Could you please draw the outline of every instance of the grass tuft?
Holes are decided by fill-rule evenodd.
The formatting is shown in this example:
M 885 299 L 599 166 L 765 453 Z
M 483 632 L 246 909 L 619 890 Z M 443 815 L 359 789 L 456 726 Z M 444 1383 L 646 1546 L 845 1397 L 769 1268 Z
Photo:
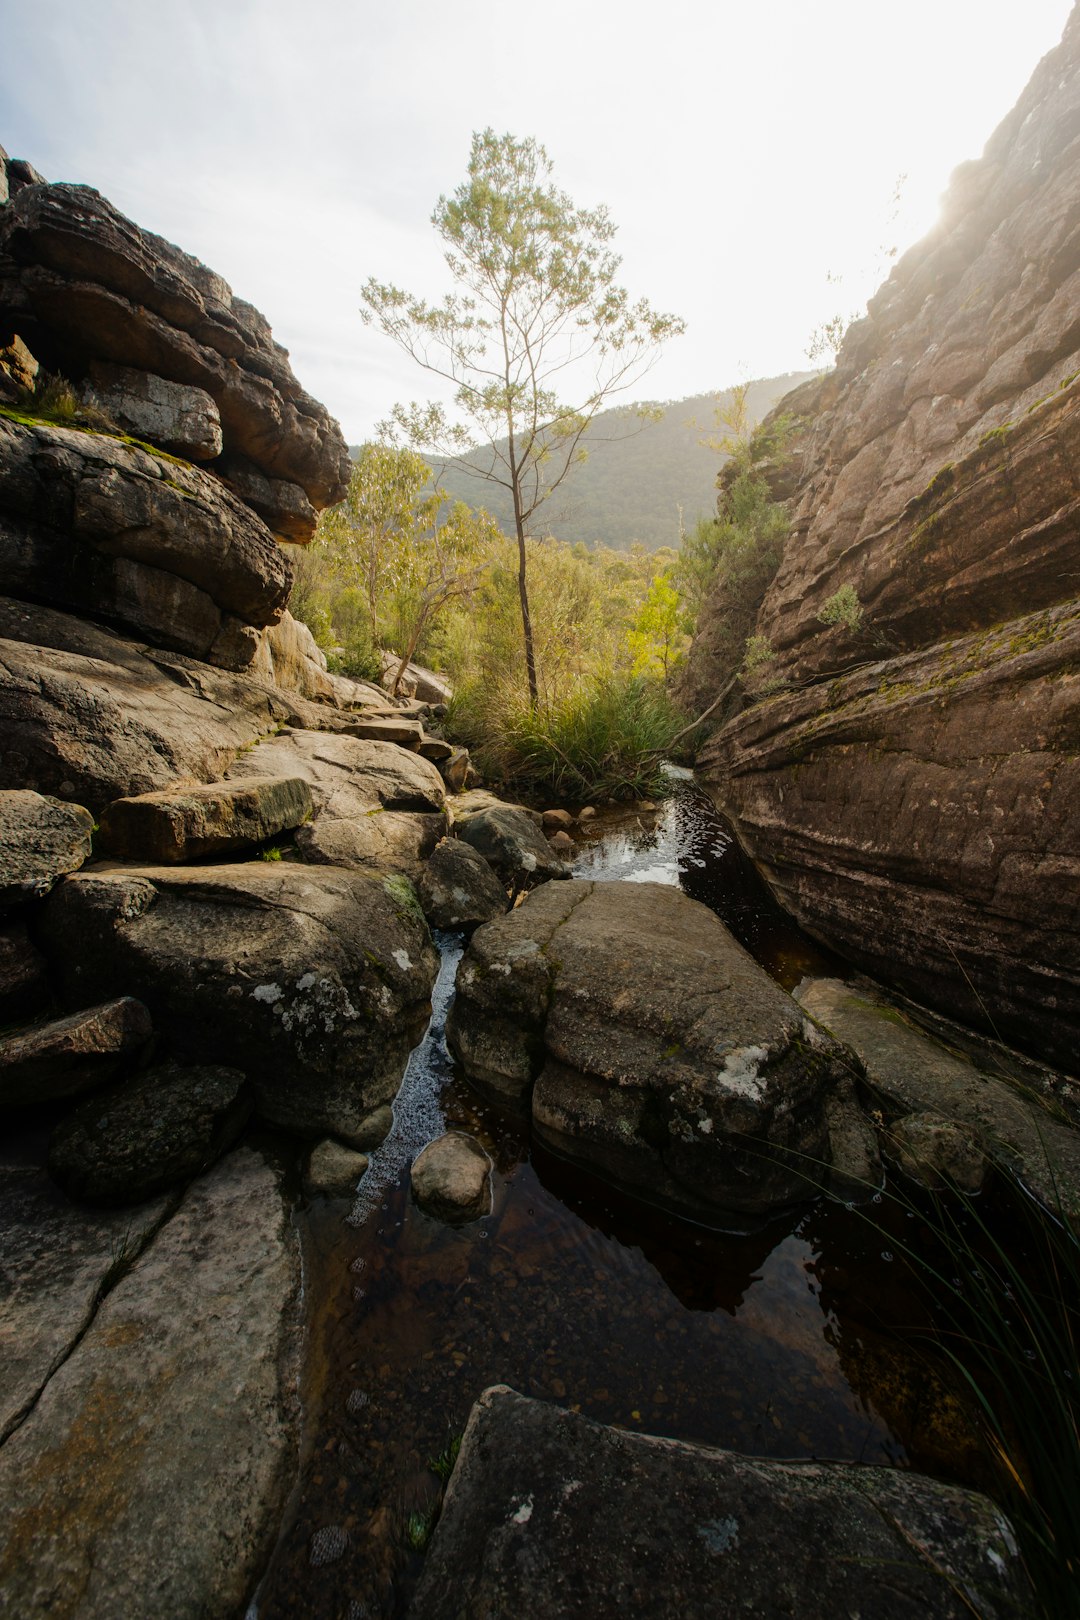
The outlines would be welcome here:
M 531 704 L 524 688 L 472 686 L 453 700 L 447 719 L 447 731 L 467 745 L 485 777 L 513 785 L 517 792 L 567 801 L 657 798 L 671 791 L 663 760 L 685 722 L 659 682 L 646 676 L 609 674 L 573 687 L 566 695 Z

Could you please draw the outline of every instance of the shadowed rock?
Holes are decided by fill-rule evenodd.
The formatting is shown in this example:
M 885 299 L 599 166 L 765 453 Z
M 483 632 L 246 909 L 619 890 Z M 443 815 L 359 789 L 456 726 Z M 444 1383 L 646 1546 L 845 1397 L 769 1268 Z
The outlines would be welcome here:
M 569 870 L 553 851 L 531 815 L 521 808 L 494 802 L 474 810 L 462 810 L 454 805 L 454 823 L 457 836 L 482 855 L 502 882 L 517 889 L 528 889 L 552 879 L 567 878 Z
M 84 1102 L 55 1129 L 49 1149 L 49 1172 L 70 1197 L 105 1206 L 136 1204 L 199 1174 L 232 1146 L 251 1113 L 252 1097 L 241 1072 L 226 1068 L 192 1067 L 171 1063 L 155 1067 Z
M 91 856 L 93 817 L 87 809 L 30 790 L 0 790 L 0 907 L 44 897 L 60 876 L 78 869 Z
M 153 1032 L 149 1011 L 141 1002 L 127 995 L 0 1039 L 0 1108 L 28 1107 L 56 1098 L 71 1096 L 106 1083 L 125 1065 L 130 1066 L 146 1047 Z M 76 937 L 71 942 L 77 981 L 81 965 L 79 959 L 89 943 Z
M 231 668 L 242 668 L 254 658 L 258 638 L 228 634 L 233 621 L 256 630 L 273 622 L 283 611 L 293 579 L 289 559 L 258 517 L 209 474 L 105 435 L 39 424 L 25 425 L 0 418 L 0 558 L 7 592 L 114 621 L 122 627 L 148 634 L 156 643 Z
M 427 1020 L 438 962 L 419 909 L 388 880 L 363 872 L 257 861 L 237 866 L 96 868 L 54 891 L 42 915 L 41 938 L 64 995 L 81 997 L 92 984 L 99 993 L 122 985 L 141 994 L 180 1058 L 201 1063 L 223 1063 L 248 1073 L 261 1117 L 300 1133 L 355 1139 L 368 1115 L 395 1094 L 409 1051 Z
M 445 838 L 437 846 L 421 870 L 417 885 L 421 905 L 432 927 L 471 932 L 478 926 L 505 913 L 510 905 L 508 893 L 481 854 L 459 839 Z
M 480 1143 L 465 1133 L 452 1130 L 426 1146 L 413 1162 L 411 1169 L 411 1186 L 414 1199 L 425 1212 L 437 1219 L 452 1225 L 463 1224 L 490 1213 L 492 1205 L 491 1173 L 492 1161 Z
M 315 509 L 342 499 L 347 485 L 350 461 L 340 430 L 324 408 L 301 390 L 265 319 L 249 304 L 234 296 L 225 281 L 185 252 L 131 222 L 91 187 L 44 183 L 20 190 L 0 215 L 0 264 L 3 268 L 3 310 L 34 350 L 36 337 L 45 336 L 58 370 L 74 378 L 97 361 L 133 368 L 205 391 L 217 404 L 226 452 L 242 456 L 267 478 L 300 485 Z
M 273 1539 L 295 1463 L 298 1254 L 277 1177 L 259 1156 L 241 1149 L 192 1186 L 179 1209 L 99 1307 L 82 1340 L 48 1382 L 34 1409 L 0 1450 L 0 1584 L 11 1613 L 23 1620 L 77 1613 L 89 1620 L 118 1616 L 239 1614 Z
M 987 1497 L 894 1469 L 769 1461 L 616 1429 L 496 1385 L 474 1405 L 410 1612 L 416 1620 L 456 1620 L 459 1615 L 528 1615 L 530 1620 L 593 1620 L 596 1615 L 637 1615 L 652 1620 L 706 1620 L 735 1613 L 814 1620 L 861 1614 L 899 1620 L 969 1620 L 973 1609 L 988 1620 L 1030 1612 L 1031 1594 L 1010 1525 Z

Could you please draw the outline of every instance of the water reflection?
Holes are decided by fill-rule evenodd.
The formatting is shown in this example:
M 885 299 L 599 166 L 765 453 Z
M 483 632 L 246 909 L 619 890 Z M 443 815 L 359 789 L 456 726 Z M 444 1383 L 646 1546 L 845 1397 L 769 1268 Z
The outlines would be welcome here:
M 778 905 L 739 844 L 732 829 L 706 794 L 683 776 L 671 797 L 651 811 L 638 808 L 611 812 L 580 829 L 581 850 L 573 865 L 573 875 L 596 880 L 651 881 L 681 886 L 685 894 L 711 908 L 751 954 L 789 991 L 808 975 L 826 976 L 843 972 L 843 966 L 833 954 L 801 932 Z
M 394 1131 L 373 1159 L 351 1215 L 330 1201 L 316 1201 L 303 1220 L 306 1289 L 311 1319 L 303 1396 L 305 1427 L 301 1476 L 256 1605 L 261 1620 L 350 1620 L 406 1613 L 420 1558 L 406 1544 L 408 1518 L 436 1504 L 440 1486 L 430 1464 L 462 1427 L 479 1392 L 497 1382 L 622 1426 L 773 1457 L 825 1457 L 904 1465 L 909 1461 L 955 1474 L 974 1466 L 958 1427 L 944 1422 L 948 1394 L 896 1335 L 897 1310 L 911 1325 L 922 1305 L 900 1289 L 877 1236 L 858 1213 L 823 1204 L 738 1237 L 705 1231 L 628 1199 L 529 1144 L 527 1124 L 477 1097 L 453 1071 L 442 1035 L 460 943 L 447 936 L 431 1032 L 414 1056 L 395 1107 Z M 595 879 L 676 883 L 717 910 L 739 938 L 787 982 L 833 966 L 780 915 L 708 799 L 686 785 L 665 806 L 606 815 L 583 839 L 574 872 Z M 461 1230 L 440 1226 L 411 1205 L 407 1168 L 416 1151 L 448 1125 L 470 1130 L 484 1142 L 495 1163 L 493 1213 Z

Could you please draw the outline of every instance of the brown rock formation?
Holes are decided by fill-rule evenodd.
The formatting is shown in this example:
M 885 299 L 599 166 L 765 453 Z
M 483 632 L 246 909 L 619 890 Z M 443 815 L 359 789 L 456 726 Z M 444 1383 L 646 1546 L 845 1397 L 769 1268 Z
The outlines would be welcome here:
M 12 163 L 5 164 L 11 197 L 5 204 L 0 186 L 0 346 L 17 334 L 41 363 L 76 382 L 89 377 L 101 362 L 204 391 L 216 405 L 226 458 L 241 458 L 248 474 L 267 485 L 259 505 L 282 511 L 282 533 L 291 539 L 310 538 L 316 510 L 344 496 L 350 463 L 341 431 L 325 409 L 302 390 L 262 314 L 234 295 L 224 280 L 191 256 L 125 218 L 101 195 L 88 187 L 32 182 L 10 187 Z
M 846 339 L 835 370 L 819 385 L 814 424 L 800 447 L 790 541 L 755 627 L 774 646 L 777 673 L 799 689 L 760 702 L 729 724 L 706 747 L 703 762 L 765 875 L 803 925 L 883 976 L 958 1016 L 992 1020 L 1002 1034 L 1070 1065 L 1080 1045 L 1080 810 L 1077 533 L 1080 505 L 1080 15 L 1075 9 L 1060 46 L 1042 61 L 1017 106 L 992 137 L 981 160 L 956 171 L 938 228 L 907 254 Z M 854 590 L 863 614 L 830 625 L 827 603 Z

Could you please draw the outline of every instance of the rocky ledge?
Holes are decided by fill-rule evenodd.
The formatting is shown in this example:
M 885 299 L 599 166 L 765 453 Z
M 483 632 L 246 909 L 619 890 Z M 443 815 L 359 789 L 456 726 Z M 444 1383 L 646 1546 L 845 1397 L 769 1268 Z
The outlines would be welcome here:
M 411 1612 L 415 1620 L 456 1620 L 459 1615 L 527 1615 L 532 1620 L 592 1620 L 596 1615 L 635 1614 L 654 1620 L 706 1620 L 733 1613 L 815 1620 L 860 1615 L 902 1620 L 968 1620 L 973 1612 L 992 1620 L 1030 1612 L 1030 1592 L 1010 1525 L 985 1497 L 887 1468 L 765 1461 L 604 1426 L 498 1385 L 486 1391 L 473 1409 Z
M 474 1086 L 503 1103 L 530 1109 L 535 1133 L 545 1144 L 654 1202 L 717 1225 L 737 1215 L 755 1216 L 811 1196 L 827 1179 L 833 1158 L 829 1110 L 847 1111 L 856 1066 L 748 956 L 709 909 L 665 885 L 570 881 L 544 885 L 512 912 L 479 928 L 462 962 L 447 1038 Z

